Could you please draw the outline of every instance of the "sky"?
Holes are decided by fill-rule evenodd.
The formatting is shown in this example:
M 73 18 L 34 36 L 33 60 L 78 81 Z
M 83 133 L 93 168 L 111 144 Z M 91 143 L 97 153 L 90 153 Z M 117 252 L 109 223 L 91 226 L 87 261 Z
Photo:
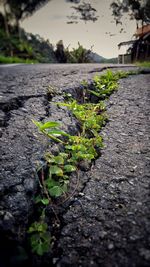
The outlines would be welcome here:
M 102 56 L 108 58 L 117 57 L 119 52 L 117 45 L 121 42 L 131 40 L 136 30 L 136 26 L 135 21 L 131 21 L 126 15 L 123 19 L 123 25 L 116 25 L 114 20 L 112 16 L 112 12 L 110 9 L 110 4 L 113 0 L 87 0 L 85 1 L 91 3 L 93 7 L 97 9 L 97 14 L 99 17 L 96 22 L 87 22 L 79 21 L 78 24 L 67 24 L 68 19 L 67 18 L 73 11 L 70 4 L 65 2 L 65 0 L 51 0 L 50 2 L 35 13 L 30 17 L 24 20 L 21 25 L 26 31 L 34 34 L 38 34 L 45 39 L 49 39 L 50 43 L 54 45 L 60 40 L 63 40 L 65 47 L 69 46 L 70 49 L 78 47 L 78 42 L 83 45 L 84 48 L 90 49 L 93 45 L 92 51 L 97 53 Z M 121 28 L 123 28 L 122 32 L 120 33 Z

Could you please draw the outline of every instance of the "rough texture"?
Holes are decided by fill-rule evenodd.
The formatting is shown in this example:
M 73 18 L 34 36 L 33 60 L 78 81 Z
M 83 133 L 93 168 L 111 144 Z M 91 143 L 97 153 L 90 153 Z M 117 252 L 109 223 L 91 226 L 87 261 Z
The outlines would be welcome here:
M 125 267 L 150 266 L 150 214 L 149 207 L 150 203 L 149 190 L 149 181 L 150 177 L 149 170 L 150 157 L 149 138 L 149 122 L 150 100 L 149 90 L 150 76 L 139 75 L 130 77 L 121 81 L 119 90 L 111 96 L 108 105 L 109 122 L 101 133 L 104 137 L 106 147 L 102 152 L 102 156 L 96 160 L 91 172 L 86 172 L 87 182 L 77 200 L 71 205 L 69 211 L 63 215 L 63 226 L 58 244 L 59 251 L 61 255 L 56 265 L 57 267 L 64 266 L 91 266 L 114 267 L 121 266 Z
M 101 158 L 97 160 L 91 172 L 80 172 L 81 178 L 80 191 L 79 197 L 73 200 L 69 210 L 64 210 L 63 223 L 60 239 L 56 248 L 56 255 L 54 255 L 53 264 L 59 266 L 147 266 L 150 259 L 148 243 L 149 220 L 148 201 L 148 164 L 150 157 L 148 153 L 148 97 L 148 84 L 150 80 L 149 75 L 138 75 L 122 80 L 120 90 L 112 96 L 109 102 L 109 108 L 110 122 L 103 131 L 106 147 L 103 152 Z M 32 213 L 33 199 L 38 183 L 36 171 L 37 164 L 42 159 L 44 152 L 48 145 L 47 140 L 37 133 L 36 128 L 30 119 L 59 121 L 63 123 L 63 128 L 71 133 L 76 133 L 76 122 L 66 109 L 59 109 L 53 102 L 61 101 L 63 97 L 59 94 L 64 90 L 70 91 L 79 86 L 83 79 L 89 80 L 103 67 L 99 65 L 54 65 L 21 65 L 13 67 L 0 67 L 0 87 L 1 91 L 0 104 L 0 113 L 1 161 L 0 194 L 0 225 L 1 239 L 5 241 L 6 235 L 10 239 L 18 241 L 24 240 L 29 217 Z M 50 102 L 46 89 L 48 85 L 57 87 L 58 94 Z M 7 244 L 5 254 L 9 253 Z M 10 244 L 10 250 L 13 255 L 12 246 Z
M 57 86 L 59 94 L 63 89 L 72 88 L 80 85 L 80 83 L 84 78 L 88 79 L 92 77 L 94 71 L 100 70 L 100 66 L 96 65 L 82 65 L 82 68 L 77 65 L 40 65 L 20 65 L 12 67 L 0 67 L 0 86 L 1 90 L 0 105 L 0 118 L 1 156 L 1 170 L 0 195 L 1 199 L 0 218 L 0 228 L 3 230 L 9 231 L 14 234 L 12 238 L 21 239 L 24 231 L 18 231 L 18 226 L 27 224 L 29 215 L 32 208 L 32 197 L 35 192 L 37 183 L 36 174 L 37 160 L 41 159 L 46 148 L 47 144 L 46 139 L 37 134 L 36 128 L 30 119 L 45 120 L 54 120 L 63 122 L 64 129 L 66 130 L 75 128 L 74 124 L 65 110 L 60 110 L 53 103 L 49 104 L 47 94 L 47 88 L 49 85 L 53 87 Z M 62 97 L 58 96 L 52 100 L 55 102 L 60 101 Z

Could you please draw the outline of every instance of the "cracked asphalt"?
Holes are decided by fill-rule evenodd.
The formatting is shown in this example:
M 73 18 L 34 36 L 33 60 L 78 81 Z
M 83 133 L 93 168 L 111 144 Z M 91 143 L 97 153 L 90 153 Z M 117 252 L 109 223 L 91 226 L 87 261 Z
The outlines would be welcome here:
M 109 121 L 101 133 L 104 138 L 105 147 L 102 151 L 101 157 L 97 159 L 91 170 L 86 172 L 80 170 L 80 183 L 78 192 L 63 212 L 60 234 L 56 243 L 51 261 L 53 266 L 62 267 L 76 266 L 87 267 L 146 267 L 150 266 L 150 178 L 149 167 L 150 159 L 149 136 L 149 126 L 150 96 L 149 92 L 150 74 L 139 74 L 120 80 L 119 90 L 112 95 L 107 103 Z M 25 65 L 0 67 L 0 87 L 1 91 L 0 104 L 1 167 L 0 200 L 0 230 L 2 241 L 6 243 L 5 237 L 9 236 L 20 244 L 24 238 L 29 215 L 32 211 L 33 197 L 37 187 L 37 182 L 35 169 L 37 161 L 41 159 L 47 145 L 46 139 L 41 139 L 30 119 L 45 119 L 63 121 L 65 130 L 73 131 L 76 126 L 75 122 L 68 112 L 57 108 L 53 102 L 62 100 L 60 93 L 64 90 L 72 91 L 79 86 L 83 79 L 90 80 L 97 72 L 107 67 L 96 64 L 78 65 L 40 65 Z M 46 90 L 48 85 L 57 87 L 60 94 L 49 103 Z M 1 247 L 2 258 L 9 254 L 8 248 Z M 11 266 L 10 260 L 2 259 L 2 266 Z M 135 67 L 125 67 L 124 70 L 129 70 Z M 115 70 L 122 69 L 118 65 Z
M 150 167 L 150 150 L 149 143 L 150 125 L 149 121 L 150 107 L 150 94 L 149 90 L 150 80 L 150 75 L 140 75 L 129 77 L 120 81 L 119 90 L 113 94 L 107 104 L 108 108 L 109 122 L 102 131 L 105 143 L 105 147 L 100 158 L 96 160 L 95 164 L 90 172 L 86 172 L 87 182 L 78 199 L 82 205 L 74 203 L 63 217 L 63 226 L 58 244 L 61 254 L 56 266 L 92 266 L 96 267 L 100 266 L 105 267 L 135 267 L 150 266 Z M 80 178 L 82 182 L 82 174 Z

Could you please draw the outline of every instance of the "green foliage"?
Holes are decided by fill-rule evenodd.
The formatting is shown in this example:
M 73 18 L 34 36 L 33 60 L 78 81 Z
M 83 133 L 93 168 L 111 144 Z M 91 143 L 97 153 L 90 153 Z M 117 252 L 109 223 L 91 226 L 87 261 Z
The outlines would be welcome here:
M 68 134 L 61 130 L 59 130 L 60 125 L 59 123 L 50 121 L 45 123 L 34 121 L 36 120 L 32 120 L 33 122 L 38 128 L 41 133 L 45 135 L 51 139 L 56 142 L 65 143 L 59 138 L 58 137 L 64 136 L 68 136 Z
M 16 29 L 14 26 L 9 26 L 11 30 L 9 37 L 5 32 L 4 28 L 0 29 L 0 54 L 7 57 L 9 56 L 13 57 L 17 57 L 22 63 L 26 60 L 30 60 L 34 62 L 48 63 L 51 62 L 55 63 L 57 61 L 55 56 L 53 47 L 47 39 L 46 41 L 38 35 L 34 35 L 29 33 L 27 33 L 22 29 L 20 27 L 20 31 L 21 37 L 20 39 L 17 34 Z
M 78 48 L 75 49 L 74 47 L 72 51 L 69 51 L 68 47 L 65 51 L 67 59 L 67 62 L 70 63 L 89 63 L 91 61 L 89 55 L 90 57 L 91 50 L 89 50 L 85 49 L 78 41 Z
M 120 78 L 124 78 L 128 76 L 128 73 L 127 73 L 120 71 L 116 73 L 114 73 L 109 70 L 106 72 L 107 73 L 100 76 L 96 75 L 93 80 L 93 87 L 95 87 L 91 90 L 89 90 L 90 93 L 96 96 L 100 99 L 104 99 L 112 94 L 118 87 L 118 81 Z
M 37 63 L 37 61 L 36 60 L 24 59 L 16 57 L 8 57 L 0 55 L 0 64 L 6 64 L 19 63 L 23 63 L 30 64 Z
M 99 149 L 103 147 L 102 137 L 99 134 L 99 132 L 106 122 L 107 118 L 105 111 L 105 107 L 104 103 L 100 100 L 97 104 L 91 103 L 86 103 L 80 104 L 69 95 L 69 102 L 63 103 L 58 103 L 59 106 L 65 106 L 71 111 L 78 121 L 80 126 L 80 134 L 76 136 L 72 136 L 61 130 L 59 122 L 54 122 L 50 121 L 45 123 L 39 122 L 33 120 L 33 122 L 38 128 L 41 133 L 45 135 L 53 141 L 59 143 L 63 144 L 63 152 L 61 151 L 56 155 L 49 153 L 45 154 L 45 159 L 47 163 L 48 173 L 47 177 L 44 177 L 43 186 L 43 192 L 41 197 L 38 201 L 45 205 L 48 205 L 51 197 L 59 197 L 67 191 L 67 187 L 69 180 L 68 174 L 72 172 L 77 170 L 80 162 L 86 160 L 91 161 L 95 159 L 98 155 Z M 88 91 L 96 93 L 99 99 L 102 97 L 106 98 L 109 95 L 117 88 L 119 78 L 123 78 L 129 75 L 123 72 L 112 73 L 111 71 L 107 71 L 107 73 L 103 75 L 99 76 L 95 76 L 93 80 L 94 90 L 88 90 L 88 84 L 84 81 L 82 84 L 86 95 Z
M 76 166 L 72 164 L 68 164 L 69 160 L 69 155 L 66 153 L 62 153 L 60 152 L 59 154 L 55 156 L 49 153 L 46 154 L 45 157 L 49 171 L 48 176 L 45 182 L 46 189 L 50 197 L 58 197 L 65 193 L 67 191 L 68 179 L 69 179 L 68 174 L 69 173 L 76 171 Z
M 71 110 L 74 115 L 78 120 L 79 121 L 82 128 L 82 133 L 80 134 L 85 134 L 86 130 L 88 132 L 92 132 L 93 136 L 95 131 L 97 132 L 98 131 L 102 128 L 101 127 L 105 125 L 106 118 L 106 114 L 103 111 L 105 110 L 105 106 L 103 102 L 99 102 L 98 104 L 87 103 L 80 105 L 82 104 L 78 104 L 76 100 L 71 101 L 73 102 L 67 103 L 60 103 L 60 105 L 67 106 L 69 110 Z
M 87 63 L 91 62 L 90 55 L 91 51 L 90 49 L 88 50 L 85 48 L 78 42 L 78 46 L 77 48 L 73 48 L 70 52 L 69 47 L 65 48 L 62 40 L 60 40 L 56 45 L 55 55 L 59 63 Z
M 56 155 L 48 152 L 45 155 L 45 159 L 47 168 L 46 173 L 41 168 L 41 174 L 42 178 L 40 180 L 41 190 L 40 195 L 36 196 L 35 203 L 41 203 L 44 207 L 50 204 L 53 198 L 62 197 L 60 196 L 65 195 L 68 189 L 69 179 L 69 175 L 73 172 L 77 171 L 83 161 L 91 163 L 99 154 L 99 150 L 103 147 L 103 142 L 102 138 L 99 134 L 101 127 L 105 125 L 107 117 L 105 113 L 105 105 L 101 100 L 97 104 L 91 103 L 86 103 L 80 104 L 69 95 L 69 102 L 63 103 L 59 103 L 60 106 L 66 106 L 73 114 L 79 122 L 81 130 L 79 134 L 75 136 L 70 135 L 59 129 L 61 125 L 57 122 L 50 121 L 45 123 L 34 121 L 33 122 L 38 128 L 41 133 L 45 135 L 53 141 L 61 144 L 61 149 Z M 47 226 L 44 221 L 35 222 L 29 229 L 29 233 L 32 234 L 31 239 L 31 246 L 33 251 L 40 255 L 42 255 L 49 250 L 51 238 L 47 234 Z M 105 98 L 117 88 L 117 82 L 119 78 L 127 77 L 125 72 L 119 72 L 114 74 L 109 71 L 104 75 L 95 77 L 93 81 L 95 92 L 99 92 L 99 100 L 102 94 Z M 82 84 L 85 89 L 85 94 L 87 94 L 88 88 L 88 84 L 84 81 Z M 101 93 L 102 90 L 105 90 L 105 94 Z M 107 94 L 106 90 L 109 90 Z M 65 141 L 61 139 L 63 137 Z
M 69 144 L 65 146 L 66 152 L 67 150 L 70 155 L 70 157 L 68 161 L 74 164 L 78 165 L 79 162 L 84 160 L 88 160 L 90 161 L 94 159 L 98 156 L 96 149 L 96 147 L 102 147 L 102 138 L 98 135 L 92 138 L 88 138 L 80 136 L 70 136 L 69 143 Z
M 42 256 L 42 255 L 50 250 L 51 237 L 48 231 L 48 227 L 47 223 L 44 222 L 43 218 L 38 222 L 34 222 L 29 228 L 28 232 L 30 236 L 30 240 L 32 251 L 40 256 Z
M 18 61 L 24 62 L 24 60 L 30 60 L 34 62 L 49 63 L 87 63 L 91 61 L 90 56 L 91 50 L 86 49 L 78 42 L 78 48 L 70 50 L 69 52 L 69 48 L 65 48 L 61 39 L 56 45 L 56 51 L 53 46 L 49 41 L 50 40 L 45 40 L 38 35 L 30 34 L 32 33 L 27 33 L 21 28 L 19 28 L 20 38 L 15 26 L 9 25 L 10 33 L 6 35 L 4 24 L 2 24 L 2 28 L 0 30 L 0 54 L 7 57 L 11 56 L 13 62 L 14 57 L 18 57 Z

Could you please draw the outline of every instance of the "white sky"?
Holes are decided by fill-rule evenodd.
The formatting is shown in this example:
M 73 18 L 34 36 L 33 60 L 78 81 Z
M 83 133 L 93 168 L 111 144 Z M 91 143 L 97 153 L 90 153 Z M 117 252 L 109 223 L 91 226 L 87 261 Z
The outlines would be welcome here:
M 66 24 L 67 20 L 66 16 L 71 14 L 72 10 L 70 4 L 66 3 L 65 0 L 51 0 L 50 2 L 30 17 L 24 20 L 21 25 L 26 31 L 31 33 L 38 34 L 42 37 L 49 40 L 52 44 L 56 44 L 59 40 L 63 40 L 65 47 L 70 45 L 70 48 L 77 47 L 78 41 L 86 48 L 90 48 L 93 44 L 93 52 L 96 52 L 100 55 L 107 58 L 116 57 L 118 56 L 118 49 L 117 45 L 121 42 L 130 40 L 135 32 L 136 28 L 135 22 L 128 19 L 124 17 L 123 25 L 116 25 L 111 15 L 110 4 L 113 0 L 89 0 L 90 3 L 97 9 L 99 17 L 98 21 L 86 23 L 80 20 L 78 24 Z M 120 32 L 121 28 L 124 28 L 121 34 Z M 112 37 L 111 35 L 107 33 L 111 33 Z

